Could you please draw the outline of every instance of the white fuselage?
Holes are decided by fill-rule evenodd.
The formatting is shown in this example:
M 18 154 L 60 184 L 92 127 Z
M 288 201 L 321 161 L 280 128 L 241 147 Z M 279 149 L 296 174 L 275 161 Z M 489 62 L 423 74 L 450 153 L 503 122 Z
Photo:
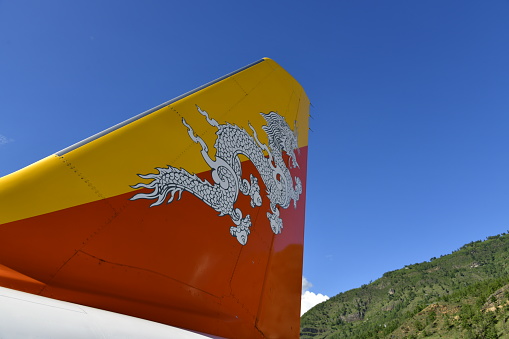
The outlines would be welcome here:
M 14 339 L 19 338 L 58 338 L 89 339 L 96 338 L 107 339 L 116 338 L 120 339 L 129 338 L 174 338 L 195 339 L 216 338 L 213 336 L 205 335 L 174 327 L 134 317 L 49 298 L 0 287 L 0 338 Z

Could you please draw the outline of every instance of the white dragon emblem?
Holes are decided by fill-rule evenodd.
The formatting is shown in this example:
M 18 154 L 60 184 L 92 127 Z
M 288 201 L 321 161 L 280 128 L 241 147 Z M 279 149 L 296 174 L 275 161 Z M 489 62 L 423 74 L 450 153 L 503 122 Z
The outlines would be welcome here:
M 295 209 L 302 190 L 301 180 L 295 176 L 295 184 L 283 158 L 283 151 L 289 156 L 289 168 L 298 167 L 295 151 L 298 147 L 296 134 L 290 128 L 282 116 L 273 111 L 267 114 L 260 113 L 268 123 L 261 127 L 268 135 L 268 146 L 260 142 L 254 128 L 249 123 L 253 136 L 244 129 L 228 123 L 221 124 L 209 117 L 208 113 L 197 106 L 198 112 L 205 116 L 209 124 L 217 128 L 217 138 L 214 146 L 216 150 L 215 159 L 210 158 L 207 145 L 199 136 L 195 135 L 191 126 L 182 118 L 182 124 L 187 127 L 190 138 L 202 146 L 201 155 L 212 170 L 213 184 L 181 169 L 170 166 L 166 168 L 156 168 L 158 172 L 138 176 L 144 179 L 153 179 L 149 184 L 139 183 L 130 187 L 153 189 L 151 193 L 138 193 L 129 200 L 146 199 L 158 199 L 150 207 L 160 205 L 168 198 L 167 203 L 171 203 L 178 191 L 179 200 L 183 191 L 188 191 L 218 212 L 220 216 L 229 215 L 235 225 L 230 228 L 230 232 L 242 245 L 246 245 L 250 232 L 251 222 L 249 214 L 244 217 L 242 211 L 234 206 L 240 193 L 251 196 L 251 207 L 263 205 L 257 177 L 250 175 L 250 180 L 242 178 L 242 170 L 239 155 L 247 156 L 255 166 L 266 187 L 271 212 L 266 212 L 274 235 L 281 233 L 283 225 L 278 206 L 287 209 L 293 199 Z

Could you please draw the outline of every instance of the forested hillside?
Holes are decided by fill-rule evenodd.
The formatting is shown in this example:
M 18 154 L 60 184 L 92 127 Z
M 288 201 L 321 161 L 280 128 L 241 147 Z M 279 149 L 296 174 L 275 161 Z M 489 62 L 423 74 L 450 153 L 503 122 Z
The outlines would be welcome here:
M 492 338 L 509 337 L 509 235 L 504 233 L 500 235 L 489 237 L 484 241 L 471 242 L 450 254 L 421 263 L 406 266 L 402 269 L 385 273 L 381 278 L 367 285 L 340 294 L 316 306 L 301 317 L 301 338 L 422 338 Z

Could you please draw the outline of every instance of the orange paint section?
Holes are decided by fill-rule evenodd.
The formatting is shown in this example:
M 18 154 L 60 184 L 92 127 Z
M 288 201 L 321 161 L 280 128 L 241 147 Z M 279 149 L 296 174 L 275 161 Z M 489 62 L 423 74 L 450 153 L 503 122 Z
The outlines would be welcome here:
M 300 305 L 305 210 L 309 100 L 300 85 L 274 61 L 267 59 L 257 64 L 172 103 L 64 154 L 51 156 L 0 180 L 0 286 L 139 317 L 175 326 L 229 338 L 290 338 L 299 336 Z M 210 148 L 207 152 L 214 160 L 217 127 L 198 111 L 197 104 L 217 123 L 237 125 L 253 137 L 252 126 L 262 144 L 269 145 L 267 134 L 261 127 L 268 124 L 259 113 L 277 112 L 298 136 L 297 167 L 292 169 L 290 156 L 283 152 L 283 159 L 294 181 L 297 176 L 302 181 L 302 194 L 286 208 L 278 207 L 284 228 L 280 234 L 274 234 L 267 213 L 271 211 L 268 190 L 252 161 L 241 155 L 242 178 L 257 177 L 262 199 L 262 206 L 252 206 L 250 196 L 239 194 L 234 206 L 252 219 L 247 243 L 243 246 L 229 231 L 235 225 L 230 215 L 219 216 L 216 210 L 189 192 L 176 193 L 173 202 L 150 207 L 155 199 L 130 200 L 135 194 L 152 192 L 148 188 L 134 189 L 130 187 L 138 183 L 148 184 L 151 180 L 140 178 L 137 174 L 158 173 L 157 167 L 182 168 L 213 184 L 212 169 L 201 154 L 202 146 L 190 137 L 197 136 Z
M 8 288 L 15 289 L 23 291 L 34 294 L 39 294 L 46 285 L 38 281 L 20 273 L 9 268 L 3 265 L 0 265 L 0 286 Z
M 251 235 L 247 244 L 243 246 L 229 234 L 229 227 L 233 225 L 229 216 L 219 217 L 215 211 L 190 193 L 183 193 L 182 198 L 169 204 L 147 208 L 151 201 L 145 200 L 130 201 L 133 192 L 51 213 L 2 225 L 0 229 L 0 239 L 16 239 L 1 242 L 0 257 L 10 266 L 0 271 L 0 280 L 4 286 L 24 291 L 135 316 L 189 329 L 230 338 L 283 337 L 297 337 L 299 332 L 300 297 L 301 279 L 305 201 L 305 190 L 295 207 L 280 210 L 285 227 L 280 235 L 274 235 L 267 219 L 268 204 L 252 208 L 249 203 L 249 197 L 241 196 L 237 202 L 238 207 L 250 213 L 252 217 Z M 299 176 L 305 185 L 307 147 L 301 149 L 299 159 L 300 169 L 292 169 L 292 176 Z M 243 173 L 256 173 L 251 162 L 243 162 Z M 12 280 L 6 285 L 9 274 L 20 276 Z M 200 174 L 201 178 L 211 180 L 208 172 Z M 261 192 L 267 190 L 260 182 Z

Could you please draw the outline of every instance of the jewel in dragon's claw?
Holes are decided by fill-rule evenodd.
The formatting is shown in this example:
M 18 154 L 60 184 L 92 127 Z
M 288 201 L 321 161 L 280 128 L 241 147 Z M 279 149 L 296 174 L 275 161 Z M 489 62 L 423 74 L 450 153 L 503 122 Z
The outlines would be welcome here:
M 238 242 L 242 245 L 244 245 L 246 244 L 248 239 L 249 229 L 242 227 L 231 227 L 230 229 L 230 233 L 237 238 Z
M 274 234 L 280 234 L 283 227 L 282 223 L 282 219 L 280 218 L 275 214 L 270 214 L 272 213 L 267 212 L 267 218 L 269 219 L 271 228 Z

